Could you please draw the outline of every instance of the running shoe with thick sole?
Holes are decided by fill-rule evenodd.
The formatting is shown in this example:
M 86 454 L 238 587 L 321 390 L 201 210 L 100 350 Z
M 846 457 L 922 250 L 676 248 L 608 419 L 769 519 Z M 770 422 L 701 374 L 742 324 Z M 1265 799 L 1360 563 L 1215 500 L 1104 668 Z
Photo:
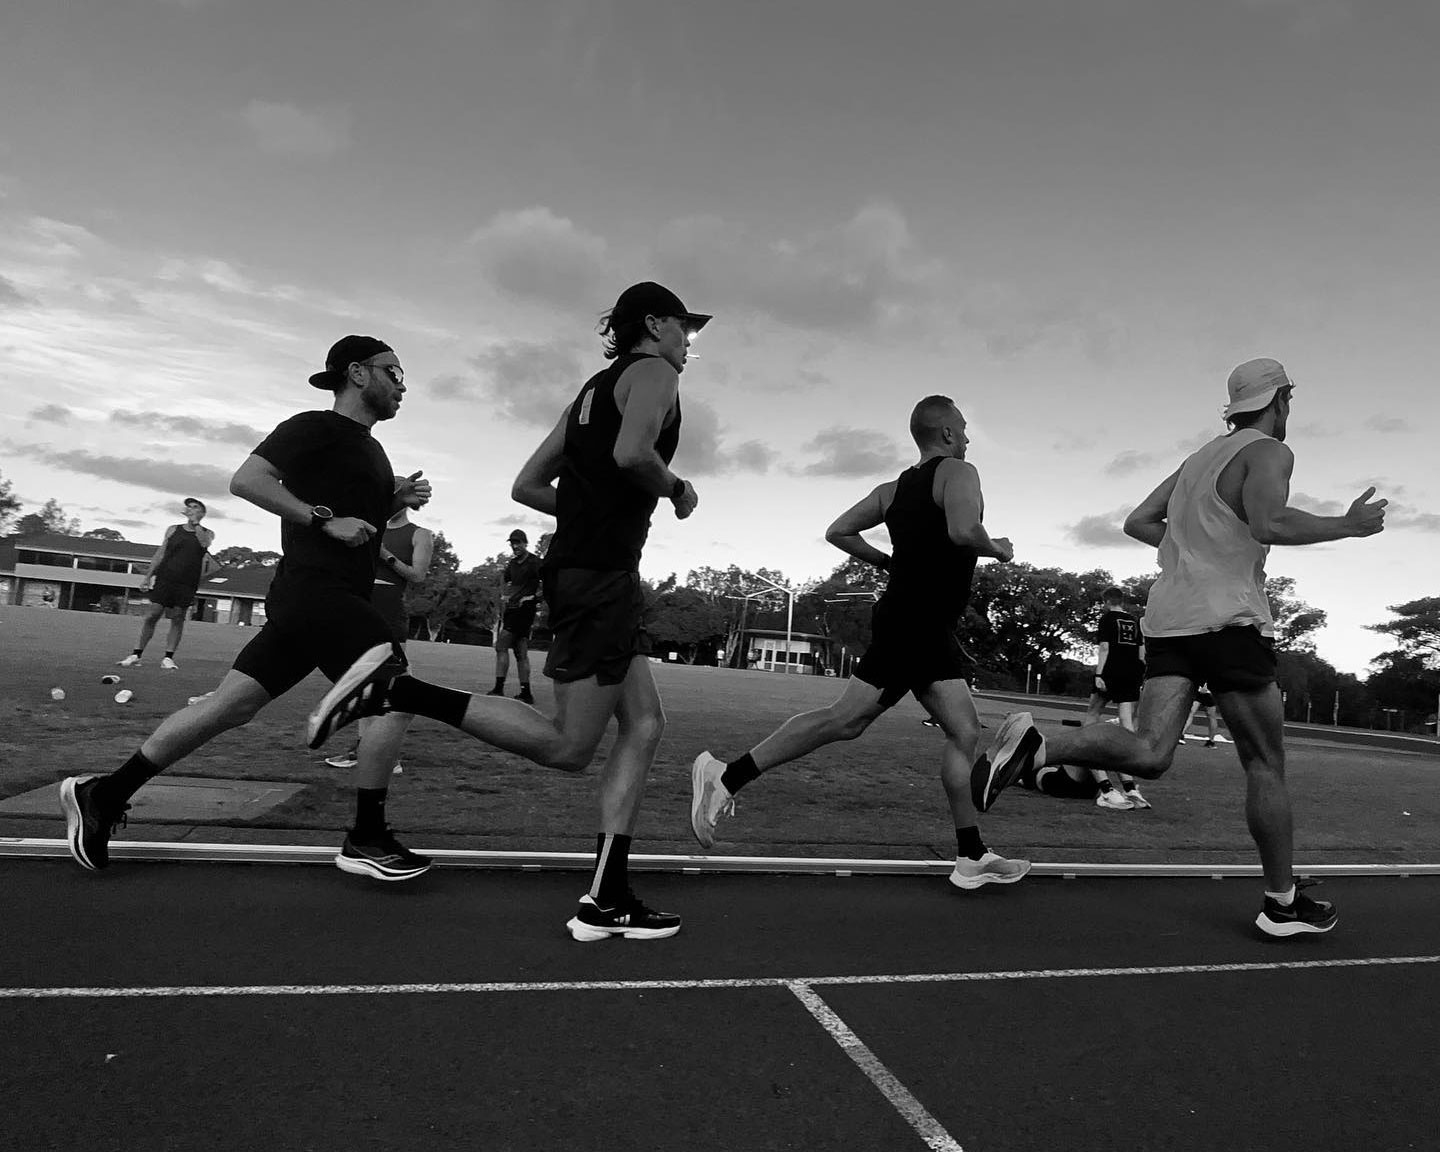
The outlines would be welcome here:
M 397 840 L 392 831 L 387 828 L 383 834 L 373 839 L 356 840 L 354 833 L 347 835 L 341 850 L 335 857 L 335 863 L 343 871 L 384 881 L 402 881 L 417 878 L 433 866 L 432 858 L 410 851 Z
M 1030 712 L 1023 711 L 1008 715 L 997 732 L 989 748 L 976 759 L 971 776 L 972 799 L 978 812 L 988 811 L 1003 790 L 1011 785 L 1027 767 L 1033 767 L 1044 747 L 1044 739 L 1036 728 Z
M 116 666 L 125 667 L 138 667 L 142 666 L 142 661 L 139 655 L 132 653 L 116 662 Z
M 90 871 L 107 868 L 109 839 L 117 827 L 126 823 L 127 804 L 117 811 L 100 806 L 93 794 L 99 778 L 93 776 L 68 777 L 60 784 L 59 797 L 60 809 L 66 820 L 68 848 L 76 861 Z
M 393 644 L 386 643 L 374 646 L 359 657 L 355 662 L 333 685 L 307 719 L 307 745 L 312 749 L 318 748 L 336 731 L 361 718 L 384 713 L 386 692 L 390 684 L 403 670 L 403 665 L 395 659 Z
M 323 762 L 329 766 L 340 769 L 347 769 L 355 767 L 358 762 L 358 749 L 353 749 L 325 758 Z
M 727 765 L 706 751 L 701 753 L 692 764 L 692 806 L 691 810 L 692 830 L 702 848 L 708 849 L 714 846 L 717 821 L 722 814 L 734 815 L 734 799 L 720 780 Z
M 171 658 L 167 656 L 162 659 L 160 666 L 161 670 L 178 670 L 178 664 Z
M 979 860 L 973 860 L 958 856 L 949 879 L 951 884 L 963 890 L 972 890 L 988 884 L 1012 884 L 1023 878 L 1031 869 L 1031 861 L 1008 859 L 988 850 Z
M 532 692 L 527 688 L 522 688 L 517 694 L 515 698 L 522 703 L 533 706 L 535 702 Z
M 1326 933 L 1334 928 L 1338 920 L 1338 914 L 1331 903 L 1312 899 L 1299 890 L 1312 885 L 1309 883 L 1299 883 L 1292 903 L 1286 906 L 1266 895 L 1261 913 L 1257 916 L 1256 924 L 1262 932 L 1272 936 L 1285 937 L 1297 935 Z
M 1130 810 L 1136 807 L 1126 796 L 1112 787 L 1100 791 L 1096 796 L 1096 806 L 1103 809 L 1116 810 Z
M 650 910 L 632 891 L 610 908 L 602 907 L 588 894 L 581 897 L 576 915 L 569 920 L 566 925 L 575 941 L 594 942 L 617 936 L 627 939 L 642 940 L 668 938 L 679 932 L 682 921 L 677 914 Z
M 1123 794 L 1131 803 L 1134 808 L 1139 809 L 1151 809 L 1152 805 L 1143 795 L 1138 787 L 1131 787 L 1124 790 Z

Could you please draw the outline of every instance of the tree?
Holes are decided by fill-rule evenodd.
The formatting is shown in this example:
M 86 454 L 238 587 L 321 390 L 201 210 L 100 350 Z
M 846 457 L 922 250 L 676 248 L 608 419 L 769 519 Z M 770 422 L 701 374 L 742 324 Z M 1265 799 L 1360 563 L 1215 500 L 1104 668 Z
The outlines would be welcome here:
M 1398 653 L 1420 660 L 1429 668 L 1440 668 L 1440 597 L 1428 597 L 1389 607 L 1388 611 L 1397 615 L 1399 619 L 1368 626 L 1369 630 L 1394 637 L 1399 645 Z
M 101 527 L 88 530 L 83 533 L 83 538 L 113 541 L 126 541 L 125 537 L 118 531 L 107 527 Z
M 1267 578 L 1265 588 L 1275 628 L 1275 647 L 1278 652 L 1313 652 L 1315 643 L 1313 634 L 1327 623 L 1327 614 L 1294 597 L 1295 579 L 1288 577 L 1276 576 Z
M 714 652 L 724 645 L 729 624 L 725 607 L 694 588 L 673 586 L 662 591 L 659 587 L 646 612 L 645 625 L 658 650 L 675 650 L 684 663 L 714 663 Z
M 80 519 L 69 517 L 56 499 L 50 498 L 37 513 L 30 513 L 20 518 L 16 528 L 16 534 L 22 536 L 33 536 L 46 534 L 77 535 L 80 530 Z
M 1055 568 L 1038 569 L 1024 563 L 981 565 L 976 570 L 969 609 L 962 624 L 961 639 L 981 670 L 1012 686 L 1018 686 L 1033 669 L 1043 676 L 1059 673 L 1066 652 L 1088 649 L 1093 642 L 1095 608 L 1105 587 L 1112 583 L 1111 574 L 1100 569 L 1078 574 Z
M 22 505 L 18 497 L 14 496 L 12 488 L 12 482 L 0 476 L 0 535 L 3 535 L 9 522 L 19 510 Z
M 253 566 L 272 567 L 279 563 L 280 553 L 272 551 L 258 551 L 242 546 L 230 546 L 212 554 L 214 559 L 220 564 L 233 567 L 242 567 Z

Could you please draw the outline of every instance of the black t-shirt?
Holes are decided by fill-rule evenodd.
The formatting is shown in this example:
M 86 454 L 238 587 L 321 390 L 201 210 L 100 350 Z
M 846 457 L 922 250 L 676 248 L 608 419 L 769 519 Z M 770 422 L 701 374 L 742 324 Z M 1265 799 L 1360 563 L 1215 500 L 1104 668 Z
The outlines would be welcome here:
M 1098 643 L 1107 643 L 1109 647 L 1106 662 L 1101 673 L 1102 677 L 1138 676 L 1141 671 L 1140 649 L 1143 639 L 1139 621 L 1133 616 L 1117 609 L 1103 613 L 1098 626 L 1096 638 Z
M 281 558 L 273 585 L 278 588 L 301 581 L 340 586 L 369 598 L 384 530 L 391 513 L 394 495 L 394 474 L 385 452 L 364 425 L 332 411 L 308 411 L 284 420 L 253 452 L 280 470 L 286 489 L 306 503 L 330 507 L 337 518 L 356 517 L 378 528 L 368 544 L 352 548 L 310 526 L 281 521 Z
M 506 564 L 503 571 L 504 582 L 510 589 L 506 602 L 507 607 L 516 607 L 526 600 L 535 598 L 539 590 L 541 575 L 541 558 L 535 554 L 526 551 L 517 557 L 512 557 Z

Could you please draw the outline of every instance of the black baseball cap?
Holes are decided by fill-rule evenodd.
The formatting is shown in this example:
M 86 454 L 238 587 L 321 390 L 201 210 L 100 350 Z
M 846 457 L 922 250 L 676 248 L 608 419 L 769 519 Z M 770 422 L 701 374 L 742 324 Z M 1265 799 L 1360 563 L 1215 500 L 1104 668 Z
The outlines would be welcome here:
M 514 542 L 528 543 L 528 536 L 523 530 L 517 529 L 510 533 L 508 540 Z
M 374 337 L 363 335 L 347 335 L 333 345 L 327 354 L 324 371 L 310 376 L 309 383 L 317 388 L 333 392 L 351 363 L 362 362 L 384 352 L 394 352 L 389 345 Z
M 647 281 L 633 285 L 622 292 L 607 317 L 607 326 L 610 331 L 626 324 L 641 320 L 646 316 L 674 316 L 684 319 L 690 332 L 698 332 L 712 319 L 711 315 L 690 312 L 676 294 L 659 284 Z

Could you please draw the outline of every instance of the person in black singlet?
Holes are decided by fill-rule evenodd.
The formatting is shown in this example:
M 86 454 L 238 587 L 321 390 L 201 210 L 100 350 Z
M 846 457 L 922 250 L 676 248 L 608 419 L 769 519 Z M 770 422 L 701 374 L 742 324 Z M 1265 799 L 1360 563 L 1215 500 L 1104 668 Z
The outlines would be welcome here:
M 199 583 L 215 566 L 208 553 L 214 539 L 214 533 L 200 524 L 207 511 L 203 501 L 191 497 L 184 500 L 186 523 L 167 527 L 163 541 L 148 565 L 141 587 L 152 603 L 143 619 L 137 648 L 117 663 L 123 667 L 140 667 L 143 654 L 162 615 L 169 615 L 170 621 L 165 652 L 161 665 L 162 670 L 176 670 L 178 666 L 173 659 L 182 637 L 187 610 L 193 602 Z
M 956 830 L 957 855 L 950 882 L 963 890 L 1018 881 L 1030 870 L 1029 861 L 1009 860 L 985 848 L 969 788 L 971 764 L 981 725 L 964 675 L 968 665 L 955 634 L 968 600 L 976 562 L 983 556 L 1009 562 L 1014 554 L 1009 540 L 990 537 L 983 526 L 983 502 L 977 470 L 964 459 L 967 442 L 964 417 L 947 396 L 929 396 L 919 402 L 911 413 L 910 429 L 921 458 L 895 480 L 881 485 L 830 525 L 825 538 L 841 550 L 890 573 L 888 584 L 872 613 L 872 640 L 841 696 L 829 707 L 794 716 L 744 756 L 727 764 L 703 751 L 692 764 L 692 830 L 703 848 L 713 847 L 718 816 L 733 813 L 734 793 L 763 773 L 830 743 L 857 737 L 877 718 L 911 691 L 946 733 L 940 777 Z M 883 524 L 890 532 L 894 555 L 887 556 L 866 541 L 860 533 Z
M 407 587 L 426 579 L 433 555 L 434 537 L 432 531 L 410 522 L 407 508 L 402 508 L 387 522 L 379 551 L 371 595 L 371 602 L 390 627 L 394 643 L 403 646 L 407 640 L 409 620 L 404 601 Z M 347 751 L 325 758 L 325 764 L 338 768 L 352 768 L 358 764 L 360 742 L 372 721 L 361 720 L 356 744 Z M 396 775 L 404 771 L 398 760 L 392 769 Z
M 508 542 L 512 550 L 512 558 L 505 564 L 502 574 L 502 595 L 500 627 L 495 634 L 496 680 L 490 695 L 503 696 L 509 668 L 510 652 L 514 651 L 520 689 L 516 699 L 533 704 L 528 643 L 537 613 L 541 579 L 541 557 L 528 551 L 528 536 L 523 530 L 515 529 L 509 535 Z

